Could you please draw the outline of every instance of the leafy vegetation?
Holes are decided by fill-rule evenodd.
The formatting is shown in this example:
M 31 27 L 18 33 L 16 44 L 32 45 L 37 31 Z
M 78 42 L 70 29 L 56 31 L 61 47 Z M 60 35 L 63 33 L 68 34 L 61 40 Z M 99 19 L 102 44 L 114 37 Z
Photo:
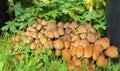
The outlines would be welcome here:
M 10 21 L 6 22 L 6 27 L 5 25 L 2 29 L 3 31 L 7 31 L 11 32 L 16 33 L 19 31 L 17 30 L 22 30 L 26 28 L 27 26 L 32 24 L 34 19 L 39 18 L 47 20 L 49 22 L 68 21 L 76 21 L 81 24 L 92 23 L 94 27 L 97 31 L 101 32 L 102 36 L 105 32 L 103 31 L 106 30 L 107 26 L 106 28 L 105 10 L 106 3 L 105 0 L 68 0 L 50 0 L 20 0 L 8 0 L 9 2 L 9 7 L 10 5 L 9 11 L 10 13 L 14 13 L 15 18 Z

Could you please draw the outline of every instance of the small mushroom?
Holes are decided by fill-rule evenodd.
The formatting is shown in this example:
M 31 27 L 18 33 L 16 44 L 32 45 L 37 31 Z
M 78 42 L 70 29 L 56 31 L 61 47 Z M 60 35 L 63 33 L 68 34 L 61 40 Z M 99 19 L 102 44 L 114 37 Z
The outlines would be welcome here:
M 80 39 L 79 36 L 80 35 L 73 35 L 73 37 L 71 39 L 72 43 L 73 42 Z
M 92 56 L 93 52 L 93 50 L 91 46 L 87 46 L 89 47 L 85 47 L 84 50 L 84 57 L 86 58 L 90 58 Z
M 67 40 L 67 41 L 71 41 L 71 38 L 69 34 L 66 34 L 62 37 L 64 41 Z
M 75 68 L 74 63 L 74 62 L 70 60 L 67 62 L 67 66 L 68 70 L 71 70 Z
M 98 51 L 100 54 L 104 49 L 105 48 L 101 45 L 94 45 L 93 47 L 94 51 Z
M 108 64 L 108 60 L 107 57 L 106 59 L 104 55 L 100 55 L 97 60 L 96 62 L 97 66 L 105 68 L 105 66 L 106 68 Z
M 87 35 L 84 33 L 82 34 L 80 34 L 80 38 L 82 39 L 86 39 Z
M 93 54 L 92 56 L 93 60 L 97 60 L 100 54 L 99 51 L 95 51 L 94 49 Z
M 33 42 L 33 43 L 30 44 L 30 49 L 36 49 L 37 44 Z
M 63 49 L 64 47 L 64 43 L 62 39 L 57 39 L 54 43 L 55 50 L 56 49 Z
M 44 26 L 48 24 L 47 23 L 45 20 L 41 20 L 41 24 Z
M 92 27 L 92 24 L 88 23 L 89 24 L 85 24 L 85 25 L 87 29 L 88 30 L 90 30 L 88 29 Z
M 72 31 L 72 29 L 68 28 L 66 28 L 65 31 L 66 34 L 70 34 Z
M 38 31 L 42 29 L 42 25 L 41 24 L 37 24 L 37 27 L 36 28 Z
M 90 66 L 88 66 L 87 69 L 87 71 L 96 71 Z
M 53 31 L 57 29 L 57 27 L 56 23 L 51 23 L 47 25 L 45 29 L 48 31 Z
M 75 29 L 78 27 L 78 23 L 74 21 L 72 21 L 70 25 L 70 28 Z
M 75 61 L 74 64 L 75 66 L 80 68 L 82 65 L 82 63 L 79 59 Z
M 71 60 L 72 56 L 71 57 L 70 50 L 68 49 L 63 49 L 62 54 L 65 61 L 67 61 Z
M 29 31 L 27 31 L 23 33 L 23 36 L 26 36 L 31 37 L 32 35 L 33 34 Z
M 101 36 L 99 32 L 96 32 L 95 35 L 96 36 L 96 40 L 100 38 L 100 36 Z
M 20 41 L 20 37 L 22 37 L 20 35 L 16 35 L 15 37 L 15 41 L 18 42 Z
M 87 31 L 87 29 L 85 25 L 80 25 L 77 29 L 78 33 L 82 34 L 80 33 L 86 33 Z
M 84 54 L 84 48 L 82 47 L 78 47 L 76 51 L 76 56 L 79 58 L 83 56 Z
M 47 31 L 46 34 L 47 37 L 51 39 L 55 38 L 54 37 L 54 33 L 50 31 Z
M 79 59 L 77 56 L 73 56 L 72 59 L 73 63 L 74 62 Z
M 96 30 L 92 27 L 88 29 L 88 32 L 96 33 Z
M 77 47 L 71 46 L 70 47 L 70 52 L 72 56 L 75 56 L 76 55 Z
M 64 45 L 66 49 L 69 49 L 70 47 L 70 42 L 66 40 L 65 42 L 64 40 Z
M 90 32 L 88 32 L 87 35 L 87 39 L 90 43 L 94 43 L 96 40 L 96 35 L 94 33 Z
M 99 44 L 103 46 L 105 50 L 106 49 L 110 46 L 110 40 L 106 37 L 103 38 L 101 38 L 96 41 L 95 44 L 96 46 L 98 44 L 99 46 Z
M 80 41 L 79 46 L 83 46 L 83 48 L 84 48 L 90 45 L 87 39 L 84 39 Z
M 38 25 L 39 23 L 40 25 L 42 21 L 39 17 L 37 20 Z
M 55 52 L 56 57 L 57 56 L 61 56 L 62 54 L 62 50 L 56 49 Z
M 70 23 L 68 22 L 64 24 L 64 28 L 70 28 Z
M 57 26 L 60 27 L 64 28 L 62 27 L 64 27 L 64 23 L 62 22 L 58 22 Z
M 37 32 L 34 32 L 32 35 L 33 38 L 37 38 Z
M 80 45 L 81 41 L 79 38 L 78 40 L 77 40 L 70 44 L 73 46 L 76 47 L 82 46 Z
M 43 33 L 39 32 L 38 34 L 38 38 L 39 38 L 43 39 L 41 38 L 45 37 Z
M 59 33 L 56 29 L 54 32 L 53 30 L 54 36 L 55 38 L 59 38 Z
M 118 51 L 117 47 L 113 46 L 111 46 L 107 48 L 105 52 L 105 54 L 109 57 L 113 58 L 117 58 L 118 56 Z
M 58 27 L 59 36 L 60 35 L 64 35 L 64 29 L 60 27 Z
M 33 40 L 33 38 L 31 37 L 24 36 L 23 38 L 23 42 L 26 44 L 30 44 Z

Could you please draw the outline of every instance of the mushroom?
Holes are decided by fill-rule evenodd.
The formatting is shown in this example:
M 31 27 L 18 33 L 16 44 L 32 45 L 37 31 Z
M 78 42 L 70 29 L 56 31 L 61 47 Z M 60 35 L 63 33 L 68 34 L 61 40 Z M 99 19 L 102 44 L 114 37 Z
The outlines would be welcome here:
M 54 38 L 54 33 L 50 31 L 46 31 L 45 35 L 49 38 L 52 39 Z
M 88 29 L 88 32 L 96 33 L 95 29 L 92 27 Z
M 104 49 L 105 48 L 101 45 L 94 45 L 93 47 L 94 51 L 98 51 L 100 54 Z
M 70 23 L 68 22 L 64 24 L 64 28 L 69 28 L 70 27 Z
M 45 37 L 43 33 L 39 32 L 38 34 L 38 38 L 41 38 L 42 40 L 42 37 Z
M 32 26 L 28 26 L 28 28 L 33 27 L 31 28 L 36 28 L 38 23 L 38 22 L 35 21 Z M 27 28 L 27 30 L 28 30 L 28 29 Z
M 61 56 L 62 54 L 62 50 L 58 49 L 55 50 L 55 55 L 57 56 Z
M 44 30 L 43 28 L 39 31 L 44 34 L 45 30 L 45 28 Z
M 81 63 L 80 59 L 76 59 L 78 60 L 75 60 L 74 65 L 75 63 L 75 66 L 80 68 L 82 65 L 82 61 Z
M 90 66 L 88 66 L 87 69 L 87 71 L 96 71 Z
M 96 32 L 95 35 L 96 36 L 96 40 L 100 38 L 100 36 L 101 36 L 99 32 Z
M 85 24 L 85 25 L 87 29 L 88 30 L 90 30 L 88 29 L 92 27 L 92 24 L 88 23 L 89 24 Z
M 54 32 L 53 30 L 54 36 L 55 38 L 59 38 L 59 33 L 56 29 Z
M 64 29 L 60 27 L 58 27 L 59 36 L 60 35 L 64 35 Z
M 22 37 L 20 35 L 16 35 L 15 37 L 15 41 L 18 42 L 20 41 L 20 37 Z
M 24 36 L 23 38 L 23 42 L 26 44 L 30 44 L 33 40 L 33 38 L 31 37 Z
M 77 29 L 78 33 L 82 34 L 80 33 L 86 33 L 87 31 L 87 29 L 85 25 L 80 25 Z
M 64 47 L 64 43 L 62 39 L 57 39 L 54 43 L 55 50 L 56 49 L 63 49 Z
M 76 51 L 76 56 L 79 58 L 83 56 L 84 54 L 84 48 L 82 47 L 78 47 Z
M 88 58 L 85 58 L 84 60 L 85 64 L 88 64 L 86 65 L 90 64 L 90 62 Z
M 37 27 L 36 28 L 38 31 L 42 29 L 42 25 L 41 24 L 37 24 Z
M 49 40 L 46 40 L 46 44 L 44 44 L 44 47 L 47 49 L 53 49 L 54 45 L 52 40 L 51 39 L 47 39 Z
M 40 25 L 42 21 L 39 17 L 37 20 L 38 25 L 39 23 Z
M 72 59 L 73 63 L 74 62 L 79 59 L 77 56 L 73 56 Z
M 67 61 L 71 60 L 72 56 L 71 57 L 70 50 L 68 49 L 63 49 L 62 54 L 65 61 Z
M 118 56 L 118 51 L 117 47 L 113 46 L 108 47 L 105 51 L 105 54 L 109 57 L 113 58 L 117 58 Z
M 94 49 L 93 54 L 92 56 L 93 60 L 97 60 L 100 54 L 99 51 L 95 51 Z
M 70 48 L 70 42 L 66 40 L 65 39 L 64 44 L 65 48 L 68 49 Z
M 86 39 L 87 35 L 84 33 L 82 34 L 80 34 L 80 38 L 82 39 Z
M 77 40 L 72 43 L 70 44 L 75 47 L 79 47 L 80 46 L 81 40 L 79 39 Z
M 93 50 L 91 46 L 87 46 L 89 47 L 85 47 L 84 50 L 84 57 L 86 58 L 90 58 L 92 56 L 93 52 Z
M 45 20 L 41 20 L 41 24 L 44 26 L 48 24 L 47 23 Z
M 57 29 L 57 27 L 56 23 L 51 23 L 47 25 L 45 29 L 48 31 L 53 31 Z
M 105 50 L 106 49 L 110 46 L 110 40 L 106 37 L 105 37 L 103 38 L 98 39 L 95 43 L 95 45 L 99 44 L 103 46 Z
M 96 41 L 96 37 L 94 33 L 90 32 L 88 32 L 87 35 L 87 39 L 90 43 L 94 43 Z
M 68 28 L 66 28 L 65 31 L 66 34 L 70 34 L 72 31 L 72 29 Z
M 32 35 L 33 34 L 29 31 L 27 31 L 23 33 L 23 36 L 26 36 L 31 37 Z
M 70 52 L 72 56 L 75 56 L 76 54 L 77 48 L 73 46 L 70 46 Z
M 37 44 L 33 42 L 33 43 L 30 44 L 30 49 L 36 49 Z
M 64 41 L 67 40 L 67 41 L 71 41 L 71 38 L 69 34 L 66 34 L 62 37 Z
M 76 29 L 78 27 L 78 23 L 74 21 L 72 21 L 69 27 L 73 29 Z
M 84 48 L 90 45 L 88 41 L 89 40 L 84 39 L 80 41 L 79 46 L 83 46 L 83 48 Z
M 34 32 L 32 35 L 33 38 L 37 38 L 37 32 Z
M 108 63 L 108 59 L 107 58 L 106 59 L 104 55 L 100 55 L 97 60 L 96 62 L 97 66 L 101 67 L 105 67 L 103 68 L 107 67 Z
M 40 41 L 43 45 L 46 45 L 47 39 L 46 37 L 42 37 L 41 36 Z
M 57 26 L 60 27 L 64 28 L 62 27 L 64 27 L 64 23 L 62 22 L 58 22 Z
M 73 35 L 71 39 L 72 43 L 73 42 L 80 39 L 79 36 L 80 35 Z
M 68 70 L 70 70 L 74 69 L 75 65 L 74 67 L 74 62 L 70 60 L 67 62 L 67 66 Z

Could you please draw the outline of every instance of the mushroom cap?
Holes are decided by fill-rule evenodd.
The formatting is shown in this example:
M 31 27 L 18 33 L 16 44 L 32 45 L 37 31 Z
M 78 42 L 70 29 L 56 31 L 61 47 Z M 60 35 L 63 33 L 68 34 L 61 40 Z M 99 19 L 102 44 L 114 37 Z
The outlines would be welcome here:
M 41 39 L 40 37 L 40 42 L 44 45 L 46 45 L 47 39 L 46 37 L 42 37 Z
M 20 41 L 20 37 L 22 37 L 20 35 L 16 35 L 15 37 L 15 41 L 18 42 Z
M 45 20 L 41 20 L 41 24 L 44 26 L 48 24 L 47 23 Z
M 71 57 L 70 50 L 68 49 L 63 49 L 62 54 L 65 61 L 67 61 L 71 60 L 72 56 Z
M 64 29 L 62 27 L 58 27 L 59 36 L 60 35 L 64 35 Z
M 53 49 L 54 47 L 53 41 L 50 39 L 48 39 L 46 46 L 47 44 L 49 49 Z
M 64 24 L 64 28 L 70 28 L 70 23 L 68 22 Z
M 64 28 L 62 27 L 64 27 L 64 23 L 62 22 L 58 22 L 57 26 L 60 27 Z
M 81 42 L 79 44 L 79 46 L 82 46 L 84 48 L 90 45 L 87 39 L 85 39 L 81 40 Z
M 71 38 L 72 43 L 73 42 L 80 39 L 79 35 L 73 35 Z
M 85 25 L 80 25 L 77 29 L 78 33 L 82 34 L 80 33 L 86 33 L 87 31 L 87 29 Z
M 88 29 L 88 32 L 96 33 L 96 30 L 92 27 Z
M 101 45 L 94 45 L 93 47 L 94 51 L 98 51 L 100 54 L 104 49 L 105 48 Z
M 56 49 L 55 52 L 56 57 L 57 56 L 61 56 L 62 54 L 62 50 Z
M 72 21 L 69 27 L 73 29 L 74 29 L 78 27 L 78 23 L 74 21 Z
M 79 59 L 77 56 L 73 56 L 72 59 L 73 63 L 74 62 Z
M 76 59 L 78 60 L 75 60 L 74 65 L 75 63 L 75 66 L 80 68 L 82 65 L 82 61 L 81 63 L 80 59 Z
M 30 44 L 30 49 L 36 49 L 37 45 L 37 44 L 33 42 L 33 43 Z
M 59 38 L 59 33 L 56 29 L 54 32 L 53 30 L 54 36 L 55 38 Z
M 78 47 L 76 51 L 76 56 L 79 58 L 83 56 L 84 54 L 84 48 L 82 47 Z
M 78 40 L 77 40 L 70 44 L 73 46 L 76 47 L 82 46 L 80 45 L 81 41 L 79 38 Z
M 70 70 L 74 69 L 75 65 L 74 67 L 74 62 L 70 60 L 67 62 L 67 66 L 68 70 Z
M 71 38 L 69 34 L 66 34 L 62 37 L 64 41 L 67 40 L 67 41 L 71 41 Z
M 96 40 L 96 35 L 94 33 L 90 32 L 88 32 L 87 35 L 87 39 L 90 43 L 94 43 Z
M 66 40 L 65 42 L 64 40 L 64 43 L 65 49 L 69 49 L 70 47 L 70 42 Z
M 88 30 L 90 30 L 88 29 L 92 27 L 92 24 L 88 23 L 89 24 L 85 24 L 85 25 L 87 29 Z
M 100 38 L 101 36 L 99 32 L 97 32 L 95 33 L 96 39 L 96 40 Z
M 91 46 L 87 46 L 89 47 L 85 47 L 84 50 L 84 57 L 89 58 L 92 56 L 93 52 L 93 50 Z
M 73 46 L 70 46 L 70 52 L 72 56 L 75 56 L 76 54 L 77 48 Z
M 46 31 L 46 33 L 45 33 L 48 38 L 53 39 L 54 37 L 54 33 L 50 31 Z
M 114 58 L 118 57 L 118 51 L 117 47 L 113 46 L 111 46 L 107 48 L 105 52 L 105 54 L 109 57 Z
M 37 32 L 34 32 L 32 35 L 33 38 L 37 38 Z
M 82 34 L 80 34 L 80 38 L 82 39 L 86 39 L 87 35 L 84 33 Z
M 72 29 L 70 28 L 65 28 L 65 32 L 66 34 L 70 34 L 72 31 Z
M 104 55 L 100 55 L 97 60 L 96 62 L 97 66 L 104 67 L 106 67 L 108 65 L 108 61 L 107 57 L 106 59 Z
M 43 33 L 39 32 L 38 34 L 38 38 L 39 38 L 43 39 L 41 38 L 45 37 Z
M 35 21 L 39 24 L 41 24 L 42 20 L 39 18 Z
M 26 44 L 30 44 L 33 40 L 33 38 L 32 37 L 24 36 L 23 38 L 23 42 Z
M 56 23 L 51 23 L 47 25 L 45 29 L 48 31 L 53 31 L 57 29 L 57 27 Z
M 62 39 L 57 39 L 54 43 L 55 50 L 56 49 L 63 49 L 64 47 L 64 43 Z
M 106 37 L 98 39 L 95 43 L 95 45 L 99 44 L 103 46 L 104 48 L 105 49 L 109 47 L 110 45 L 110 40 Z
M 36 28 L 38 31 L 42 29 L 42 25 L 41 24 L 37 24 L 37 27 Z
M 29 31 L 27 31 L 23 33 L 23 36 L 26 36 L 31 37 L 32 35 L 33 34 Z
M 94 67 L 88 66 L 87 69 L 87 71 L 96 71 L 92 68 Z
M 99 51 L 95 51 L 94 49 L 93 54 L 92 56 L 93 60 L 97 60 L 100 54 Z

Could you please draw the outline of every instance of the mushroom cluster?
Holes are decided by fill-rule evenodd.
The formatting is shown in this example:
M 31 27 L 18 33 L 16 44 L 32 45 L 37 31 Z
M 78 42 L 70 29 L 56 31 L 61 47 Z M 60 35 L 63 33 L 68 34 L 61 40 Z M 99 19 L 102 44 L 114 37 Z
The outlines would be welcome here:
M 62 23 L 64 22 L 57 22 L 59 23 L 54 22 L 47 24 L 47 22 L 46 21 L 41 19 L 37 19 L 32 26 L 28 26 L 26 30 L 23 33 L 22 31 L 22 36 L 16 35 L 16 42 L 17 42 L 21 41 L 18 39 L 22 38 L 23 43 L 27 45 L 30 45 L 30 49 L 32 50 L 36 50 L 37 51 L 43 49 L 50 49 L 52 50 L 54 55 L 61 57 L 62 56 L 66 62 L 67 64 L 68 69 L 73 69 L 76 71 L 77 71 L 77 68 L 79 68 L 83 66 L 83 64 L 87 64 L 88 66 L 88 71 L 94 71 L 94 70 L 96 66 L 105 67 L 108 65 L 108 57 L 114 58 L 118 57 L 118 51 L 117 47 L 113 46 L 110 46 L 110 40 L 106 37 L 101 37 L 99 32 L 96 32 L 94 28 L 93 28 L 91 24 L 86 24 L 78 25 L 78 23 L 74 21 L 70 22 Z M 92 62 L 92 65 L 89 64 Z

